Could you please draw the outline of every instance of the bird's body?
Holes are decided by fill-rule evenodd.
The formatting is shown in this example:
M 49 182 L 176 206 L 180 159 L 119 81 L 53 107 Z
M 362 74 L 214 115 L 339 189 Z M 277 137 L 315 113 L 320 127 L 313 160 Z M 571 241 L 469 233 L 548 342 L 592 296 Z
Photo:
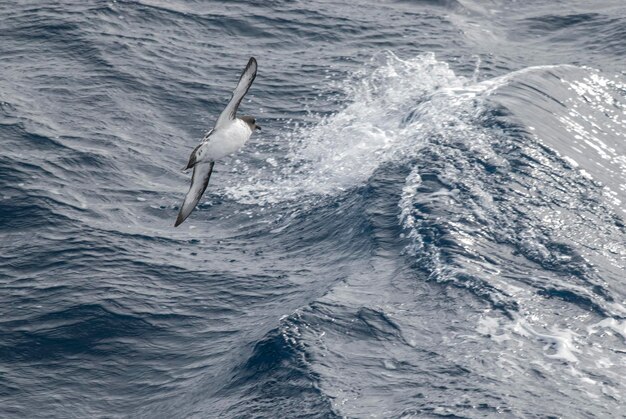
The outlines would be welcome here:
M 193 168 L 192 182 L 179 213 L 175 225 L 180 225 L 194 209 L 206 189 L 216 160 L 220 159 L 239 150 L 247 141 L 255 129 L 260 129 L 254 118 L 246 116 L 240 118 L 235 115 L 239 105 L 256 76 L 257 64 L 255 58 L 250 58 L 249 62 L 241 76 L 238 84 L 234 91 L 230 101 L 219 117 L 214 128 L 206 134 L 201 144 L 196 147 L 190 156 L 186 169 Z
M 225 123 L 224 126 L 213 130 L 208 133 L 203 141 L 195 150 L 195 162 L 215 161 L 235 152 L 241 148 L 249 139 L 253 131 L 247 122 L 239 118 L 234 119 Z

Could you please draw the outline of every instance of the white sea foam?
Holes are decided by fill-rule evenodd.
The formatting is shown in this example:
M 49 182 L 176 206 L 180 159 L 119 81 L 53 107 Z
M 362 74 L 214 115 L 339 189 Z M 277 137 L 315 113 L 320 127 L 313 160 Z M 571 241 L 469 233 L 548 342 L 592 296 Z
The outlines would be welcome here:
M 363 70 L 338 85 L 346 98 L 346 107 L 330 116 L 320 117 L 317 123 L 292 129 L 280 134 L 279 143 L 289 142 L 290 150 L 279 171 L 272 167 L 254 174 L 255 181 L 225 188 L 228 196 L 244 203 L 270 203 L 299 199 L 313 195 L 332 195 L 363 184 L 382 163 L 412 156 L 417 152 L 426 132 L 430 132 L 440 124 L 445 124 L 447 117 L 454 114 L 450 101 L 455 95 L 450 92 L 463 88 L 467 83 L 466 79 L 456 76 L 446 63 L 437 60 L 433 54 L 428 54 L 404 61 L 392 53 L 388 52 L 375 57 Z M 456 93 L 459 99 L 466 101 L 475 93 L 469 91 Z M 434 98 L 437 94 L 444 96 L 445 100 Z
M 565 363 L 570 367 L 559 370 L 587 384 L 589 396 L 597 397 L 601 394 L 619 395 L 624 391 L 619 368 L 622 364 L 623 345 L 626 340 L 626 322 L 613 318 L 606 318 L 585 328 L 579 328 L 575 331 L 563 324 L 546 324 L 540 316 L 514 316 L 513 321 L 486 312 L 478 321 L 476 331 L 481 335 L 490 337 L 502 353 L 512 354 L 518 351 L 528 357 L 525 361 L 544 371 L 552 371 Z M 528 345 L 541 347 L 542 351 L 523 349 Z M 597 380 L 600 376 L 611 377 L 610 380 Z M 537 358 L 537 353 L 543 353 L 545 359 Z M 609 336 L 619 336 L 618 340 L 610 340 Z M 558 362 L 552 365 L 551 360 Z
M 426 140 L 434 135 L 454 136 L 462 133 L 468 136 L 467 144 L 471 147 L 479 147 L 487 139 L 482 131 L 467 123 L 467 113 L 476 112 L 476 98 L 486 97 L 522 74 L 550 69 L 555 66 L 531 67 L 478 83 L 475 73 L 472 80 L 455 74 L 446 62 L 437 60 L 434 54 L 430 53 L 403 60 L 390 51 L 376 55 L 360 70 L 343 81 L 331 83 L 328 87 L 341 90 L 346 106 L 329 116 L 309 116 L 318 122 L 305 125 L 287 124 L 285 131 L 280 133 L 276 139 L 277 144 L 289 144 L 289 151 L 281 163 L 272 158 L 267 159 L 267 166 L 255 171 L 237 160 L 233 171 L 247 173 L 247 178 L 225 188 L 225 195 L 242 203 L 264 204 L 303 199 L 307 197 L 333 195 L 365 183 L 378 167 L 387 162 L 408 159 L 416 155 Z

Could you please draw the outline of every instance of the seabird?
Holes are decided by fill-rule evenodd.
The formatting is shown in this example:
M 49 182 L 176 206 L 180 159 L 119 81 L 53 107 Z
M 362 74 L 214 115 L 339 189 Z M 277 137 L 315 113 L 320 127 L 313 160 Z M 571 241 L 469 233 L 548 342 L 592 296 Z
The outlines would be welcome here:
M 236 113 L 243 98 L 248 91 L 256 76 L 257 70 L 257 63 L 254 57 L 251 57 L 241 76 L 229 102 L 218 118 L 214 128 L 205 135 L 202 141 L 192 152 L 185 170 L 193 168 L 193 172 L 191 185 L 187 193 L 175 223 L 175 227 L 181 224 L 190 214 L 196 206 L 206 189 L 216 160 L 233 153 L 242 147 L 247 141 L 255 130 L 261 128 L 253 117 L 247 116 L 237 117 Z

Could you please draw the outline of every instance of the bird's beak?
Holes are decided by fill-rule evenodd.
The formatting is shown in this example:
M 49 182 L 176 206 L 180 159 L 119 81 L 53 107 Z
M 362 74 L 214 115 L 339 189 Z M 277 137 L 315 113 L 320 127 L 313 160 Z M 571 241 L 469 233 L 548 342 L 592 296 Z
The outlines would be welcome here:
M 255 125 L 255 129 L 258 130 L 262 130 L 261 126 L 257 125 Z

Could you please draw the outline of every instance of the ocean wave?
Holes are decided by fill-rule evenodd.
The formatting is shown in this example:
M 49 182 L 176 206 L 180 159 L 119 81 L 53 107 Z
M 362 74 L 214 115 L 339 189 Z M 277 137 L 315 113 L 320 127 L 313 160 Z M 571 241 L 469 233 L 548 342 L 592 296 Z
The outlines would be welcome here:
M 507 371 L 525 371 L 522 360 L 515 357 L 514 345 L 530 348 L 536 368 L 527 374 L 542 374 L 562 367 L 570 372 L 554 383 L 595 382 L 598 373 L 607 380 L 588 394 L 617 394 L 621 388 L 616 373 L 606 366 L 614 365 L 622 344 L 617 339 L 607 351 L 605 367 L 596 362 L 596 324 L 620 327 L 625 311 L 619 277 L 625 268 L 619 246 L 624 234 L 620 208 L 605 188 L 619 189 L 619 185 L 595 181 L 590 166 L 603 158 L 597 155 L 574 165 L 563 153 L 575 151 L 576 145 L 566 128 L 554 129 L 575 108 L 578 121 L 593 120 L 593 126 L 614 126 L 621 123 L 618 116 L 602 110 L 608 103 L 621 110 L 621 83 L 608 81 L 594 70 L 565 66 L 530 68 L 481 82 L 452 78 L 454 82 L 402 103 L 401 118 L 392 121 L 408 131 L 393 139 L 395 150 L 376 161 L 377 165 L 359 173 L 368 185 L 374 185 L 389 164 L 409 170 L 400 193 L 395 198 L 391 187 L 380 195 L 368 196 L 367 205 L 378 206 L 377 199 L 398 200 L 397 216 L 405 232 L 395 239 L 394 247 L 409 241 L 404 250 L 415 278 L 455 287 L 459 304 L 472 306 L 463 291 L 487 305 L 462 319 L 476 327 L 468 341 L 488 339 L 498 343 L 498 354 L 510 354 L 500 367 Z M 421 342 L 413 336 L 423 336 L 421 316 L 437 323 L 420 304 L 425 304 L 419 293 L 436 292 L 424 285 L 417 286 L 417 295 L 410 294 L 410 273 L 385 268 L 377 275 L 352 272 L 323 296 L 291 317 L 287 325 L 298 332 L 296 341 L 306 355 L 324 393 L 332 400 L 333 409 L 343 415 L 358 415 L 377 407 L 377 411 L 401 413 L 382 402 L 380 394 L 389 394 L 397 381 L 408 387 L 416 386 L 416 368 L 409 360 L 416 350 L 444 357 L 429 341 Z M 381 378 L 390 388 L 361 385 L 335 371 L 348 350 L 353 354 L 350 365 Z M 436 372 L 469 380 L 479 370 L 469 361 Z M 385 265 L 387 241 L 376 241 L 367 265 Z M 393 210 L 365 211 L 371 226 L 384 225 L 391 231 L 385 218 L 393 218 Z M 605 160 L 621 171 L 620 149 L 605 147 Z M 451 403 L 439 413 L 463 415 L 470 407 Z M 339 196 L 368 194 L 353 177 L 352 185 Z M 485 412 L 499 412 L 497 406 L 512 400 L 487 400 L 481 405 Z M 424 406 L 410 410 L 416 414 L 434 413 Z M 620 140 L 607 132 L 604 140 L 613 139 L 617 148 Z M 422 63 L 435 59 L 431 56 L 415 58 Z M 411 76 L 429 80 L 429 73 Z M 579 99 L 585 92 L 596 100 Z M 375 106 L 377 112 L 394 105 Z M 378 229 L 373 228 L 368 235 L 376 237 Z M 521 406 L 514 412 L 531 412 Z M 587 87 L 576 89 L 582 79 Z M 591 88 L 587 83 L 598 78 Z M 357 117 L 349 123 L 360 124 Z M 399 295 L 401 288 L 409 294 Z
M 4 417 L 205 417 L 266 416 L 357 417 L 612 416 L 624 409 L 623 355 L 626 343 L 624 295 L 625 87 L 619 52 L 623 49 L 622 4 L 477 2 L 470 0 L 367 2 L 358 7 L 348 2 L 216 2 L 112 1 L 105 2 L 15 3 L 1 16 L 3 69 L 0 79 L 0 229 L 3 234 L 0 252 L 0 328 L 6 338 L 0 345 L 0 414 Z M 240 67 L 252 55 L 259 61 L 259 74 L 240 111 L 257 117 L 263 127 L 239 153 L 217 164 L 204 200 L 181 229 L 171 226 L 189 179 L 179 169 L 227 102 Z

